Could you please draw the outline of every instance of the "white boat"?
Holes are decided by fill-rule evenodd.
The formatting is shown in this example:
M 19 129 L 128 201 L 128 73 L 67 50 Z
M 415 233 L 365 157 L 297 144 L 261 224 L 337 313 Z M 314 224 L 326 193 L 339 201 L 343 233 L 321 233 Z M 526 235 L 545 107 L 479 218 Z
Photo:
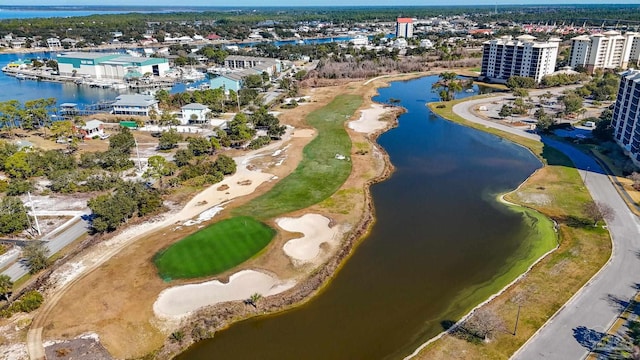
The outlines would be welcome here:
M 205 74 L 194 69 L 190 69 L 188 70 L 184 70 L 181 75 L 181 78 L 186 81 L 197 81 L 205 78 Z
M 117 90 L 123 90 L 128 88 L 129 87 L 125 84 L 121 83 L 114 83 L 110 86 L 114 89 Z
M 17 74 L 16 74 L 15 78 L 19 80 L 24 80 L 28 77 L 25 74 L 19 73 Z
M 466 89 L 465 92 L 470 93 L 474 93 L 475 91 L 476 90 L 469 88 L 471 89 Z

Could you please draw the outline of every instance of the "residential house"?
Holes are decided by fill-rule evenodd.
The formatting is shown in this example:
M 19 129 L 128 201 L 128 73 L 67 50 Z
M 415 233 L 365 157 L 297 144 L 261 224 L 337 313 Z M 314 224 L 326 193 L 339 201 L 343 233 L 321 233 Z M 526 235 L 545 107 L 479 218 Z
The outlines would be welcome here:
M 83 126 L 78 129 L 78 134 L 85 139 L 91 139 L 95 137 L 104 137 L 104 122 L 94 119 L 86 122 Z
M 192 103 L 186 105 L 181 108 L 182 115 L 181 120 L 181 125 L 185 125 L 189 123 L 205 123 L 208 119 L 208 114 L 212 112 L 207 106 L 199 103 Z
M 231 90 L 238 92 L 242 86 L 245 74 L 238 72 L 240 73 L 232 73 L 222 74 L 210 80 L 210 88 L 213 89 L 221 88 L 225 90 L 225 93 L 227 93 Z
M 126 115 L 149 116 L 149 112 L 153 110 L 159 113 L 158 102 L 153 95 L 148 95 L 135 94 L 131 95 L 127 94 L 118 96 L 112 106 L 113 106 L 112 114 L 119 115 Z
M 48 47 L 51 48 L 55 48 L 63 46 L 59 38 L 48 38 L 46 41 Z

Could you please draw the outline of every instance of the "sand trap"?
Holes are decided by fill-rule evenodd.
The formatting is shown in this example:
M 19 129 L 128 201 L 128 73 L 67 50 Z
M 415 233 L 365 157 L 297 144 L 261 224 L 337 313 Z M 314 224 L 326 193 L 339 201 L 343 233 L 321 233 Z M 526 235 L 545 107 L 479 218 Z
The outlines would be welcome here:
M 202 204 L 218 205 L 235 198 L 253 193 L 259 185 L 272 179 L 273 174 L 265 173 L 258 169 L 254 170 L 250 170 L 246 167 L 252 159 L 259 157 L 271 155 L 289 139 L 291 133 L 289 130 L 283 137 L 282 141 L 275 142 L 263 148 L 251 152 L 246 155 L 234 158 L 237 165 L 237 169 L 235 174 L 224 178 L 224 180 L 207 188 L 191 199 L 179 213 L 173 216 L 174 221 L 184 221 L 193 218 L 209 208 Z M 225 191 L 217 191 L 222 186 L 228 187 Z
M 372 104 L 370 108 L 361 111 L 361 115 L 359 120 L 352 121 L 348 123 L 349 128 L 361 133 L 365 133 L 369 134 L 386 128 L 387 123 L 378 119 L 387 111 L 382 104 Z
M 298 129 L 293 132 L 292 137 L 297 138 L 303 138 L 312 137 L 315 133 L 316 132 L 312 129 Z
M 317 214 L 307 214 L 297 218 L 281 218 L 276 221 L 277 225 L 286 231 L 304 233 L 303 237 L 291 240 L 285 243 L 283 250 L 288 256 L 297 261 L 304 262 L 309 262 L 316 258 L 320 253 L 320 244 L 325 243 L 336 244 L 339 238 L 340 232 L 339 226 L 329 227 L 330 221 L 327 217 Z
M 295 280 L 282 281 L 264 273 L 252 270 L 243 270 L 230 276 L 229 282 L 225 284 L 217 280 L 210 281 L 198 284 L 183 285 L 170 288 L 161 292 L 153 306 L 154 312 L 158 317 L 167 318 L 183 317 L 193 311 L 206 306 L 228 301 L 249 299 L 255 292 L 264 296 L 274 295 L 292 288 L 295 284 Z

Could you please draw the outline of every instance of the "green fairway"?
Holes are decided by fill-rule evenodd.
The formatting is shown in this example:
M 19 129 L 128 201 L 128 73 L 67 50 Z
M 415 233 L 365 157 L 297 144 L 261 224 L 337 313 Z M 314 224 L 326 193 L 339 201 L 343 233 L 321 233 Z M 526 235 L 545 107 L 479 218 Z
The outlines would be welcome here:
M 195 278 L 220 273 L 241 263 L 255 255 L 269 243 L 275 234 L 275 230 L 260 222 L 250 217 L 236 217 L 218 222 L 187 237 L 169 247 L 155 256 L 154 261 L 162 278 L 168 280 L 179 278 Z
M 344 124 L 362 104 L 362 97 L 353 95 L 342 95 L 337 97 L 329 104 L 309 114 L 305 120 L 318 131 L 318 136 L 303 149 L 303 158 L 294 172 L 276 184 L 272 190 L 233 211 L 236 217 L 213 224 L 181 240 L 157 255 L 154 260 L 161 277 L 165 279 L 202 277 L 220 273 L 236 266 L 255 255 L 268 244 L 275 235 L 275 230 L 254 219 L 268 219 L 313 205 L 331 196 L 346 180 L 351 172 L 351 141 L 345 129 Z M 344 156 L 344 159 L 336 159 L 337 154 Z
M 352 145 L 344 124 L 362 104 L 362 97 L 354 95 L 342 95 L 335 98 L 331 103 L 309 114 L 306 120 L 308 124 L 318 130 L 318 136 L 304 148 L 302 160 L 294 172 L 276 184 L 271 191 L 234 210 L 234 215 L 247 215 L 262 219 L 269 219 L 290 212 L 311 206 L 331 196 L 346 180 L 351 172 L 350 154 Z M 344 160 L 335 159 L 337 154 L 345 156 Z

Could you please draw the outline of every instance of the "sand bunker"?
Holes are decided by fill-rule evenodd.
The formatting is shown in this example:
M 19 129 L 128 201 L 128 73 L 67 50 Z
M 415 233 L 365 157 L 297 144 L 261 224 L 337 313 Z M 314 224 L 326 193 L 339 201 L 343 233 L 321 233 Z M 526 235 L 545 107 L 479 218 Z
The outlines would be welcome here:
M 283 281 L 261 272 L 250 270 L 243 270 L 230 276 L 228 284 L 223 283 L 217 280 L 210 281 L 202 283 L 177 286 L 162 291 L 153 306 L 154 312 L 157 316 L 164 318 L 173 318 L 185 316 L 191 312 L 206 306 L 228 301 L 249 299 L 253 294 L 257 293 L 263 296 L 268 296 L 277 294 L 292 288 L 295 284 L 294 280 Z
M 297 129 L 293 132 L 292 137 L 297 138 L 301 138 L 312 137 L 315 133 L 314 129 Z
M 361 133 L 365 133 L 369 134 L 386 128 L 387 123 L 379 120 L 382 115 L 387 111 L 382 104 L 372 104 L 370 108 L 361 111 L 361 115 L 359 120 L 352 121 L 348 123 L 349 128 Z
M 307 214 L 298 218 L 281 218 L 276 221 L 277 225 L 286 231 L 304 233 L 303 237 L 291 240 L 285 243 L 283 250 L 288 256 L 297 261 L 304 262 L 308 262 L 314 260 L 320 253 L 320 244 L 325 243 L 334 244 L 338 242 L 340 231 L 339 226 L 329 227 L 330 221 L 327 217 L 317 214 Z

